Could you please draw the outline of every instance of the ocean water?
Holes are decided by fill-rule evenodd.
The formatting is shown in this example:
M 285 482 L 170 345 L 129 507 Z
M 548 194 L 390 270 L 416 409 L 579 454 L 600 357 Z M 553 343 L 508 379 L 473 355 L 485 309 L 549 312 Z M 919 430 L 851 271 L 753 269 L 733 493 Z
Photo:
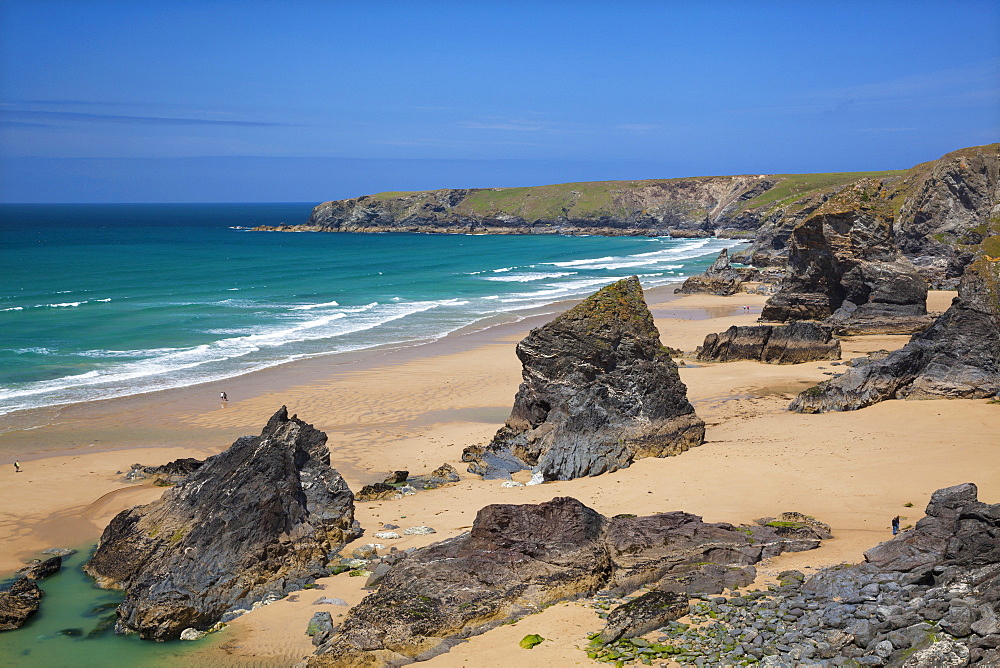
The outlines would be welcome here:
M 242 229 L 262 224 L 299 223 L 308 217 L 312 203 L 108 205 L 0 205 L 0 413 L 135 394 L 223 379 L 301 358 L 430 341 L 459 329 L 520 318 L 530 310 L 568 298 L 582 297 L 617 279 L 637 273 L 646 287 L 676 282 L 705 269 L 723 247 L 735 245 L 732 240 L 628 237 L 382 234 L 265 233 Z
M 189 653 L 205 648 L 207 644 L 224 641 L 224 634 L 211 635 L 197 642 L 176 641 L 164 643 L 146 642 L 133 635 L 115 635 L 111 619 L 124 596 L 120 591 L 98 589 L 81 568 L 92 552 L 92 546 L 63 559 L 63 568 L 59 573 L 36 583 L 46 592 L 38 612 L 21 629 L 0 633 L 0 665 L 36 668 L 107 668 L 111 666 L 155 668 L 190 665 Z M 0 583 L 4 588 L 13 579 Z

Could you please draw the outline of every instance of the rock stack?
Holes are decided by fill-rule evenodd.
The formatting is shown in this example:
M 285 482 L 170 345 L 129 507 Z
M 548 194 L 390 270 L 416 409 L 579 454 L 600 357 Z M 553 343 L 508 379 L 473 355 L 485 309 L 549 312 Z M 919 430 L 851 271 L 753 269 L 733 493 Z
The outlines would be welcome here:
M 697 349 L 697 360 L 724 362 L 742 360 L 749 360 L 775 364 L 791 364 L 822 360 L 839 360 L 841 356 L 840 341 L 832 336 L 831 329 L 809 322 L 794 322 L 786 326 L 761 325 L 757 326 L 731 326 L 726 332 L 707 335 L 702 346 Z
M 126 597 L 118 609 L 117 632 L 138 632 L 142 638 L 160 640 L 177 639 L 185 629 L 208 630 L 228 612 L 244 610 L 269 597 L 274 599 L 327 573 L 324 568 L 342 545 L 361 534 L 353 519 L 353 495 L 338 472 L 330 467 L 325 434 L 293 416 L 283 406 L 268 422 L 258 437 L 241 437 L 226 451 L 209 459 L 153 503 L 121 512 L 105 529 L 96 552 L 85 568 L 102 586 L 125 589 Z
M 638 458 L 672 456 L 704 442 L 704 424 L 686 397 L 686 386 L 680 381 L 675 363 L 662 345 L 637 276 L 609 285 L 542 327 L 533 330 L 515 349 L 523 365 L 523 378 L 510 416 L 488 446 L 472 446 L 463 451 L 463 461 L 471 463 L 468 471 L 489 477 L 508 478 L 513 471 L 532 469 L 541 473 L 545 480 L 563 480 L 596 475 L 626 467 Z
M 703 274 L 689 277 L 680 288 L 675 289 L 674 293 L 705 293 L 723 296 L 732 295 L 739 291 L 742 285 L 742 278 L 739 272 L 732 268 L 728 254 L 728 249 L 723 249 L 709 269 Z

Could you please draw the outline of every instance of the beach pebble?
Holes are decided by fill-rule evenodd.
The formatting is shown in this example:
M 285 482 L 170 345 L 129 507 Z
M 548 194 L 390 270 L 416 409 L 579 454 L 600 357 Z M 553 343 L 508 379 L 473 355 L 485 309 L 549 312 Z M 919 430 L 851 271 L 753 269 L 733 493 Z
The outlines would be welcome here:
M 501 487 L 518 487 L 523 486 L 525 484 L 517 481 L 509 480 L 501 483 Z
M 180 637 L 181 640 L 192 641 L 201 639 L 207 634 L 192 627 L 189 627 L 181 632 Z
M 414 526 L 416 527 L 411 527 L 404 530 L 404 535 L 423 535 L 432 534 L 436 533 L 436 530 L 430 527 L 424 526 Z
M 360 559 L 365 560 L 375 558 L 378 554 L 378 550 L 386 548 L 385 546 L 380 544 L 366 544 L 355 548 L 352 552 L 352 557 L 355 559 Z
M 383 524 L 383 526 L 384 530 L 392 530 L 400 528 L 398 527 L 400 526 L 396 525 L 389 523 Z
M 533 473 L 531 480 L 526 485 L 536 485 L 543 484 L 545 481 L 543 473 L 541 471 L 537 471 Z
M 378 532 L 374 534 L 374 538 L 385 540 L 398 539 L 401 537 L 398 533 L 391 531 L 384 531 L 382 532 Z
M 341 606 L 348 607 L 350 606 L 345 600 L 338 598 L 333 598 L 321 597 L 313 602 L 312 605 L 324 605 L 324 604 Z

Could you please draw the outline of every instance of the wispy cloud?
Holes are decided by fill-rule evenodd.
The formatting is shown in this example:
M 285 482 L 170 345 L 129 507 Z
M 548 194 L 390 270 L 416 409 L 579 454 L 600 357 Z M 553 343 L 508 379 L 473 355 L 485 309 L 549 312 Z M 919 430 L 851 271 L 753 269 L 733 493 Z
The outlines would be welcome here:
M 646 132 L 660 128 L 661 126 L 657 124 L 621 124 L 615 126 L 616 129 L 633 132 Z
M 183 125 L 187 126 L 198 125 L 256 127 L 263 127 L 286 126 L 290 124 L 282 123 L 240 120 L 147 116 L 140 116 L 75 112 L 8 109 L 2 109 L 0 115 L 6 124 L 8 117 L 16 121 L 27 118 L 28 122 L 38 120 L 143 124 L 148 125 Z
M 474 120 L 462 121 L 458 123 L 460 127 L 471 129 L 488 130 L 515 131 L 542 131 L 547 129 L 544 124 L 539 123 L 535 121 L 530 121 L 519 119 L 490 119 L 485 121 Z

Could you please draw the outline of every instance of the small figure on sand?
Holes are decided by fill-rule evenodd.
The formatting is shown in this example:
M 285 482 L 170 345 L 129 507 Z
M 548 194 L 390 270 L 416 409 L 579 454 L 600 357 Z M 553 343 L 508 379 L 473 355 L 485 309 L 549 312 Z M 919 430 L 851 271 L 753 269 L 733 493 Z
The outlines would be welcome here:
M 15 472 L 19 473 L 20 472 L 21 472 L 20 466 L 18 461 L 15 461 L 14 464 Z
M 228 402 L 228 397 L 226 392 L 223 390 L 220 394 L 220 397 L 223 402 Z
M 898 534 L 899 530 L 900 522 L 900 518 L 897 514 L 892 520 L 891 523 L 892 528 L 892 532 L 894 536 Z

